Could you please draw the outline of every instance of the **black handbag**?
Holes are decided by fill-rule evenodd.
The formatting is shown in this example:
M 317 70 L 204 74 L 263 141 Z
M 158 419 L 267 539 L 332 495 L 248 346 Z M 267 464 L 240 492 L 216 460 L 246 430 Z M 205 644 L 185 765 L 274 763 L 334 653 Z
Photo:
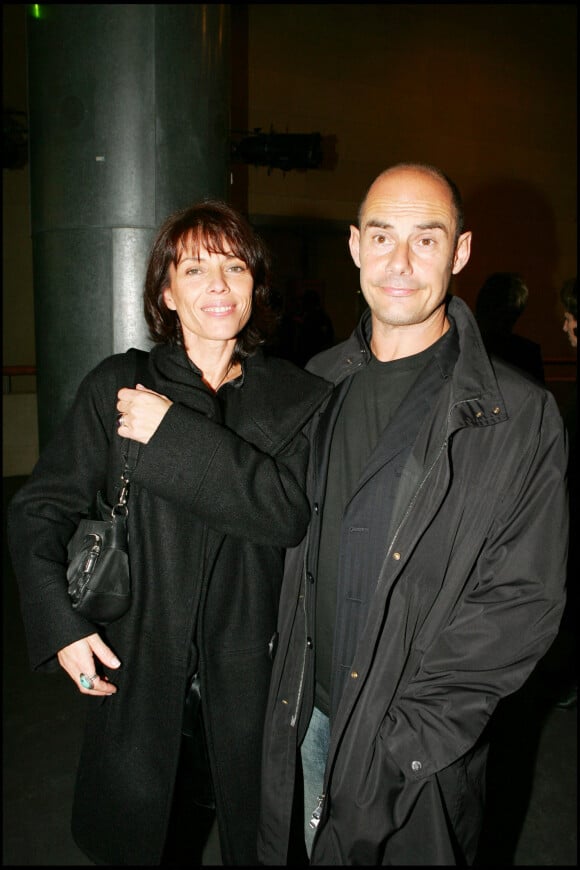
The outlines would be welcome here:
M 106 624 L 116 621 L 126 613 L 131 603 L 131 584 L 128 542 L 128 501 L 130 478 L 137 462 L 140 445 L 137 441 L 125 439 L 125 466 L 122 473 L 117 502 L 113 507 L 106 504 L 101 493 L 97 493 L 92 515 L 81 520 L 68 545 L 68 556 L 69 562 L 67 570 L 68 591 L 73 609 L 84 617 L 95 623 Z

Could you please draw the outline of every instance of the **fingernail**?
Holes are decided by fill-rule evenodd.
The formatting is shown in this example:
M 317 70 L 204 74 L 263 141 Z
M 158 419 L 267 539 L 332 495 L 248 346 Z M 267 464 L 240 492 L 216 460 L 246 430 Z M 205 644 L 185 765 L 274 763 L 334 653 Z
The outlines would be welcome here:
M 119 667 L 121 664 L 120 660 L 115 657 L 111 659 L 111 666 L 114 667 Z

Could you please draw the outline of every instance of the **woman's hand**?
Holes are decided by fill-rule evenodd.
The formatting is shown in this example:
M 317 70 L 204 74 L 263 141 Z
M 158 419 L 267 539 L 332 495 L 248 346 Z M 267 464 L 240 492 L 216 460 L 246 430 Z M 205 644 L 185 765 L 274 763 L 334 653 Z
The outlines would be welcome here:
M 61 666 L 71 678 L 81 693 L 95 695 L 111 695 L 117 692 L 117 687 L 110 683 L 107 677 L 98 675 L 96 665 L 97 661 L 110 668 L 118 668 L 121 663 L 111 650 L 104 642 L 98 633 L 94 633 L 61 649 L 56 656 Z M 83 675 L 85 686 L 80 680 Z M 92 682 L 92 688 L 89 687 Z
M 157 429 L 165 415 L 173 403 L 165 396 L 148 389 L 139 383 L 135 389 L 123 388 L 118 392 L 117 410 L 119 414 L 119 421 L 118 434 L 122 437 L 130 438 L 146 445 Z

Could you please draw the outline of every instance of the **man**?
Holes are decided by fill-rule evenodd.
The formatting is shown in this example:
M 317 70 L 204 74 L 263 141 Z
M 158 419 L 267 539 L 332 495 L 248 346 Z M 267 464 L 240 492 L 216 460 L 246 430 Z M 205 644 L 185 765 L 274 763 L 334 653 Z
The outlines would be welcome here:
M 573 349 L 577 349 L 577 277 L 564 282 L 560 291 L 560 297 L 564 310 L 564 317 L 563 330 L 566 334 L 569 342 Z
M 529 297 L 529 289 L 521 274 L 514 272 L 494 272 L 486 278 L 477 295 L 474 312 L 486 349 L 491 356 L 498 356 L 530 374 L 543 384 L 545 382 L 544 367 L 540 344 L 513 331 L 517 322 L 525 311 Z
M 500 698 L 518 690 L 555 637 L 563 610 L 567 536 L 565 434 L 553 395 L 500 361 L 493 370 L 473 316 L 461 299 L 449 297 L 450 280 L 469 262 L 472 233 L 464 230 L 461 198 L 455 186 L 438 168 L 401 163 L 383 172 L 370 186 L 350 235 L 350 247 L 368 308 L 350 339 L 316 356 L 307 367 L 335 383 L 333 395 L 312 426 L 309 483 L 312 517 L 305 541 L 288 552 L 279 613 L 278 634 L 264 738 L 259 856 L 264 866 L 298 861 L 293 833 L 296 820 L 304 830 L 311 865 L 472 864 L 482 819 L 487 724 Z

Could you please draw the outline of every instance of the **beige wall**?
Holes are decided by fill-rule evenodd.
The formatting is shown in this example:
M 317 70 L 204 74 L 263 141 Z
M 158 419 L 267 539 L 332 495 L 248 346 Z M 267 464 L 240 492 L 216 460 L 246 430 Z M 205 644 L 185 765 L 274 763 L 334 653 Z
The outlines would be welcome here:
M 530 287 L 530 303 L 517 328 L 541 344 L 545 357 L 571 356 L 562 332 L 558 290 L 564 279 L 576 274 L 577 239 L 576 100 L 577 9 L 573 4 L 435 4 L 251 4 L 249 8 L 248 93 L 248 127 L 295 133 L 319 132 L 336 138 L 337 163 L 334 171 L 279 172 L 251 166 L 248 179 L 248 207 L 251 214 L 352 221 L 365 188 L 379 171 L 398 159 L 434 162 L 455 179 L 464 195 L 469 226 L 475 231 L 472 262 L 458 278 L 454 290 L 471 304 L 487 273 L 498 270 L 522 271 Z M 349 270 L 344 282 L 327 286 L 325 303 L 336 311 L 351 308 L 353 273 Z M 312 269 L 332 273 L 332 261 L 315 263 Z
M 325 302 L 340 338 L 351 330 L 360 310 L 357 275 L 346 249 L 349 222 L 353 220 L 365 188 L 380 170 L 397 160 L 420 160 L 438 164 L 457 181 L 465 197 L 468 222 L 474 231 L 473 260 L 455 283 L 455 291 L 472 304 L 478 288 L 489 271 L 521 270 L 530 286 L 530 303 L 516 330 L 540 342 L 545 357 L 572 357 L 561 328 L 558 287 L 577 270 L 576 79 L 577 13 L 575 4 L 457 4 L 249 4 L 247 20 L 237 11 L 232 38 L 234 52 L 232 126 L 292 133 L 318 132 L 335 140 L 335 167 L 284 173 L 262 167 L 233 166 L 232 199 L 241 200 L 275 248 L 280 284 L 297 277 L 323 280 Z M 28 173 L 25 169 L 4 171 L 3 365 L 35 363 L 31 254 L 28 206 Z M 26 109 L 24 5 L 3 5 L 4 107 Z M 8 463 L 4 453 L 4 475 L 17 474 Z

